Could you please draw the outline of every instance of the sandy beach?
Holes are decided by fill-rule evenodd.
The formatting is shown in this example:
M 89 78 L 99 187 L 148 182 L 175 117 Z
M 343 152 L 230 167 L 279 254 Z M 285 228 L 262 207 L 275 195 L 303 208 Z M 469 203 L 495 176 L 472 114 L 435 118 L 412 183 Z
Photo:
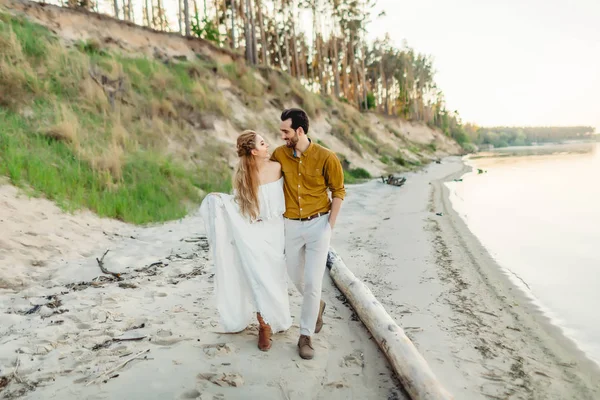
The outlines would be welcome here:
M 16 188 L 0 187 L 6 203 L 15 206 L 22 202 L 37 213 L 22 213 L 22 218 L 9 219 L 10 209 L 1 209 L 3 223 L 2 238 L 2 270 L 11 286 L 5 284 L 0 293 L 0 398 L 55 399 L 243 399 L 254 398 L 277 399 L 383 399 L 404 399 L 401 389 L 371 337 L 326 277 L 323 296 L 328 304 L 324 329 L 314 340 L 317 357 L 311 361 L 302 360 L 297 353 L 300 303 L 298 293 L 290 288 L 293 325 L 289 331 L 275 335 L 272 349 L 264 354 L 256 348 L 258 331 L 256 325 L 239 334 L 223 334 L 219 332 L 218 316 L 213 305 L 213 281 L 202 219 L 194 215 L 164 225 L 140 228 L 100 219 L 86 214 L 65 215 L 47 200 L 18 198 Z M 22 231 L 35 232 L 40 212 L 50 219 L 56 229 L 41 235 L 27 235 L 38 239 L 40 246 L 55 247 L 42 267 L 30 265 L 41 254 L 18 251 L 23 245 L 10 237 Z M 51 239 L 81 219 L 86 221 L 88 236 L 66 242 Z M 97 260 L 101 259 L 106 270 L 119 276 L 102 273 Z M 86 247 L 87 254 L 77 251 L 78 246 Z M 8 279 L 14 273 L 20 280 Z M 19 257 L 7 257 L 18 252 Z
M 472 234 L 451 207 L 445 182 L 458 178 L 469 170 L 458 157 L 445 159 L 441 165 L 433 164 L 421 172 L 408 174 L 405 186 L 397 188 L 374 181 L 351 188 L 332 244 L 344 258 L 346 265 L 366 283 L 415 344 L 443 385 L 458 399 L 596 399 L 600 397 L 600 373 L 597 365 L 589 360 L 551 324 L 509 279 Z
M 159 226 L 135 227 L 83 214 L 66 215 L 42 199 L 31 199 L 27 206 L 45 214 L 54 228 L 26 237 L 49 238 L 63 234 L 84 217 L 87 239 L 47 240 L 44 264 L 33 266 L 27 251 L 8 234 L 37 233 L 39 215 L 9 219 L 12 211 L 0 210 L 3 226 L 13 227 L 0 233 L 0 259 L 6 283 L 0 290 L 0 398 L 57 399 L 164 399 L 168 398 L 231 399 L 263 398 L 268 399 L 402 399 L 406 397 L 375 343 L 326 275 L 323 296 L 328 304 L 323 331 L 315 337 L 316 358 L 305 362 L 297 354 L 299 295 L 290 287 L 293 326 L 288 332 L 275 335 L 272 349 L 265 354 L 256 348 L 257 330 L 256 325 L 239 334 L 221 334 L 212 300 L 213 281 L 203 223 L 197 214 Z M 419 349 L 442 384 L 458 399 L 592 399 L 600 397 L 600 374 L 596 365 L 589 361 L 520 294 L 451 209 L 444 184 L 467 171 L 459 158 L 448 158 L 419 172 L 407 174 L 408 182 L 402 187 L 387 186 L 375 180 L 350 188 L 331 243 L 350 269 L 365 282 Z M 5 202 L 16 207 L 17 191 L 9 186 L 1 186 Z M 19 281 L 9 281 L 11 275 L 19 276 Z M 19 248 L 19 257 L 8 258 Z M 102 261 L 106 273 L 101 271 L 98 260 Z

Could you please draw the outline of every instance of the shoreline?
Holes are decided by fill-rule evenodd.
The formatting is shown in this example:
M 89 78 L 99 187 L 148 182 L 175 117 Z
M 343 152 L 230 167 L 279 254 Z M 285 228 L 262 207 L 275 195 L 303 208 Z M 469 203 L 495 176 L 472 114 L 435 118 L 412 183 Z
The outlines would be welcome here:
M 463 175 L 470 170 L 457 156 L 442 160 L 442 165 L 432 165 L 419 172 L 405 174 L 409 179 L 402 189 L 372 182 L 350 188 L 349 203 L 344 205 L 340 228 L 336 227 L 333 245 L 356 276 L 363 280 L 417 347 L 441 382 L 456 398 L 469 399 L 489 398 L 590 399 L 600 397 L 600 369 L 533 304 L 488 253 L 451 206 L 448 189 L 444 183 Z M 366 209 L 371 219 L 370 226 L 362 215 Z M 349 224 L 346 219 L 357 219 Z
M 0 314 L 0 377 L 10 378 L 0 394 L 34 399 L 126 396 L 145 398 L 202 398 L 213 395 L 236 399 L 246 395 L 291 398 L 407 398 L 382 352 L 327 275 L 324 279 L 323 297 L 327 302 L 324 331 L 315 337 L 316 358 L 306 363 L 297 356 L 299 296 L 290 286 L 290 303 L 296 323 L 288 332 L 274 335 L 273 349 L 265 354 L 256 349 L 256 325 L 237 335 L 220 334 L 212 301 L 212 279 L 202 221 L 196 213 L 184 219 L 150 227 L 115 226 L 112 233 L 103 233 L 106 220 L 88 220 L 88 230 L 106 238 L 87 251 L 75 258 L 38 267 L 29 287 L 16 290 L 0 290 L 0 302 L 5 305 Z M 528 399 L 592 399 L 600 397 L 600 369 L 537 308 L 486 251 L 452 207 L 446 182 L 470 170 L 459 157 L 451 157 L 406 175 L 409 180 L 400 188 L 376 180 L 348 187 L 349 195 L 333 235 L 332 244 L 358 279 L 364 282 L 415 345 L 443 386 L 457 399 L 503 398 Z M 148 355 L 127 364 L 114 375 L 86 387 L 86 383 L 134 355 L 150 349 Z M 101 273 L 96 260 L 107 248 L 106 269 L 123 275 L 123 282 Z M 130 385 L 131 381 L 150 381 L 149 385 Z M 25 313 L 38 305 L 42 307 L 30 314 Z M 40 200 L 29 200 L 41 206 Z
M 529 318 L 532 325 L 542 328 L 547 336 L 546 340 L 554 341 L 562 348 L 567 355 L 572 355 L 585 368 L 597 374 L 600 380 L 600 363 L 593 359 L 582 349 L 575 339 L 571 338 L 559 324 L 553 321 L 552 311 L 530 292 L 528 284 L 518 275 L 498 262 L 494 258 L 471 230 L 465 221 L 453 207 L 450 197 L 450 188 L 444 184 L 458 178 L 462 178 L 476 168 L 463 160 L 464 167 L 461 171 L 435 183 L 435 189 L 442 192 L 440 202 L 445 212 L 451 215 L 451 224 L 453 229 L 462 236 L 466 246 L 478 259 L 478 264 L 487 268 L 481 268 L 479 272 L 483 275 L 487 274 L 501 282 L 503 292 L 510 291 L 511 296 L 520 303 L 524 305 L 523 310 L 517 309 L 516 312 L 522 313 L 521 317 L 525 319 Z M 500 299 L 502 295 L 497 288 L 490 286 L 489 289 L 494 292 Z
M 566 357 L 571 357 L 584 367 L 597 374 L 600 380 L 600 365 L 590 358 L 586 354 L 563 330 L 560 326 L 552 322 L 552 318 L 546 314 L 541 304 L 536 304 L 537 299 L 532 294 L 527 292 L 508 275 L 512 272 L 498 263 L 470 230 L 464 220 L 453 208 L 450 198 L 450 190 L 445 183 L 461 177 L 473 170 L 472 166 L 466 165 L 462 170 L 434 183 L 437 192 L 441 189 L 441 203 L 445 212 L 451 215 L 450 224 L 455 231 L 462 236 L 462 240 L 466 248 L 470 251 L 480 267 L 480 272 L 487 282 L 496 279 L 495 283 L 501 283 L 503 287 L 499 288 L 489 285 L 489 290 L 495 294 L 500 301 L 507 301 L 501 297 L 506 296 L 506 291 L 510 291 L 510 295 L 523 306 L 514 310 L 521 318 L 529 323 L 532 330 L 540 326 L 547 337 L 539 334 L 540 339 L 556 342 Z

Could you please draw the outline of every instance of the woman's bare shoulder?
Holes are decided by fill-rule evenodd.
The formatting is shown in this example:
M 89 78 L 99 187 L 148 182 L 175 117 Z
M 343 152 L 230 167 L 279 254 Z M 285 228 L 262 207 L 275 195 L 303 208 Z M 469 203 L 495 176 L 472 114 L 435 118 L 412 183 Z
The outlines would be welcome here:
M 269 167 L 272 174 L 273 174 L 274 178 L 280 178 L 282 175 L 282 168 L 280 163 L 276 161 L 270 161 L 269 163 Z
M 280 163 L 276 161 L 269 161 L 269 167 L 274 171 L 281 171 L 281 167 L 282 168 Z

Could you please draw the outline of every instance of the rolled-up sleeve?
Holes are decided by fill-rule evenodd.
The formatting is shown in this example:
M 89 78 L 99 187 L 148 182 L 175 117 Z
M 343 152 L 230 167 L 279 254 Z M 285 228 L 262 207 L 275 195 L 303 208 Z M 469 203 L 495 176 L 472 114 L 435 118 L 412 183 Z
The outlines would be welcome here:
M 325 180 L 328 187 L 332 194 L 332 198 L 339 198 L 343 200 L 345 197 L 346 192 L 344 184 L 344 175 L 342 166 L 339 160 L 336 155 L 333 153 L 327 157 L 325 164 L 324 173 Z
M 274 149 L 276 150 L 271 154 L 270 161 L 273 161 L 280 162 L 278 158 L 278 149 Z

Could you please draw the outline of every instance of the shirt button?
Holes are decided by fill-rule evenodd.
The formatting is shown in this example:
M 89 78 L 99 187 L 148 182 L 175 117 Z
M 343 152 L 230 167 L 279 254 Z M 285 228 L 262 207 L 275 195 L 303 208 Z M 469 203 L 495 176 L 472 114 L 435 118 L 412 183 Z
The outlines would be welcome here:
M 302 185 L 298 185 L 298 188 L 302 187 L 300 186 Z
M 302 211 L 302 208 L 300 208 L 300 211 Z
M 300 165 L 302 162 L 303 161 L 299 161 Z
M 301 176 L 301 173 L 298 173 L 299 176 Z

